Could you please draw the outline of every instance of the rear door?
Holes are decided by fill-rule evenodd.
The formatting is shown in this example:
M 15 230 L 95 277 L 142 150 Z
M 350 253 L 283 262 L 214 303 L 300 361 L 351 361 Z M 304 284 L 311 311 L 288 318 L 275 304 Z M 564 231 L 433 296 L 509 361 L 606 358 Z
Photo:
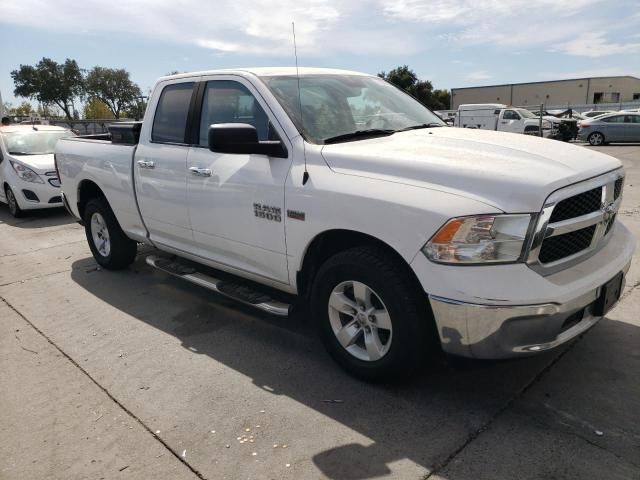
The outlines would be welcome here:
M 142 216 L 152 241 L 181 250 L 189 250 L 193 242 L 186 195 L 187 157 L 189 146 L 185 138 L 191 101 L 196 82 L 179 80 L 155 87 L 162 89 L 156 105 L 148 105 L 156 113 L 150 118 L 145 118 L 146 129 L 142 133 L 139 146 L 136 151 L 133 167 L 137 197 Z
M 289 283 L 285 245 L 285 218 L 284 189 L 291 162 L 291 146 L 265 101 L 249 81 L 240 77 L 225 75 L 219 76 L 203 77 L 202 100 L 198 100 L 200 110 L 198 134 L 189 153 L 187 186 L 189 210 L 197 254 L 219 264 L 283 283 Z M 283 140 L 290 158 L 277 158 L 259 154 L 224 154 L 210 151 L 208 147 L 208 126 L 218 123 L 244 123 L 253 125 L 257 131 L 259 140 Z
M 600 119 L 596 119 L 595 122 L 599 122 L 603 125 L 602 129 L 606 142 L 610 142 L 625 141 L 626 136 L 625 129 L 625 115 L 615 115 L 613 116 L 607 117 Z M 598 128 L 594 127 L 594 131 Z

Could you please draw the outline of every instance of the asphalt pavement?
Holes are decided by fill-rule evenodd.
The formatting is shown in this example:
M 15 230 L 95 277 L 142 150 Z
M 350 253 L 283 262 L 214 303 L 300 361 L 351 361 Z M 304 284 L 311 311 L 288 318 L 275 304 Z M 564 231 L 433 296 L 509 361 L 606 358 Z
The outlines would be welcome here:
M 594 328 L 570 344 L 536 357 L 504 362 L 458 362 L 434 367 L 412 382 L 399 385 L 370 385 L 349 377 L 329 359 L 302 313 L 287 319 L 270 317 L 154 270 L 144 264 L 145 248 L 129 271 L 109 272 L 96 267 L 81 228 L 62 211 L 43 211 L 16 221 L 0 204 L 0 479 L 114 479 L 370 479 L 377 478 L 462 480 L 491 479 L 640 479 L 640 253 L 634 258 L 622 301 Z M 640 240 L 640 145 L 616 145 L 596 148 L 622 159 L 627 170 L 625 196 L 619 217 Z

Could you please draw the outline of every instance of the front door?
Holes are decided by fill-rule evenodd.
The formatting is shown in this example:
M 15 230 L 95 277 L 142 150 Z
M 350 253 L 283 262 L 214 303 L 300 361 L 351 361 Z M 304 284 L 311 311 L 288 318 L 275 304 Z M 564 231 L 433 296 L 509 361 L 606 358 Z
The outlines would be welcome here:
M 524 133 L 523 121 L 520 116 L 516 111 L 512 110 L 505 110 L 502 115 L 502 117 L 500 120 L 499 130 L 502 131 L 517 133 Z
M 208 126 L 219 123 L 244 123 L 253 125 L 257 130 L 259 140 L 286 140 L 284 133 L 270 117 L 270 111 L 261 97 L 250 83 L 238 77 L 218 76 L 208 78 L 204 90 L 200 119 L 198 145 L 191 147 L 188 158 L 189 171 L 187 182 L 189 210 L 195 245 L 198 254 L 219 264 L 283 283 L 289 283 L 286 258 L 284 187 L 291 163 L 291 152 L 288 158 L 277 158 L 259 154 L 228 154 L 211 152 L 208 148 Z
M 185 139 L 185 134 L 190 103 L 195 82 L 183 82 L 165 85 L 161 93 L 155 112 L 150 138 L 142 139 L 136 151 L 133 165 L 137 196 L 141 212 L 152 241 L 182 250 L 189 250 L 192 243 L 192 234 L 189 219 L 186 192 L 187 158 L 189 147 Z

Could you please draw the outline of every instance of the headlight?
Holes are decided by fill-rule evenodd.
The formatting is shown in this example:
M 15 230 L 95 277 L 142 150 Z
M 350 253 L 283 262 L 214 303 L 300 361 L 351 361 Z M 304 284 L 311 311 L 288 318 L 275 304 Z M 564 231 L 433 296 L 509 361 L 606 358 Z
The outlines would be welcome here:
M 19 163 L 15 162 L 11 162 L 12 167 L 20 178 L 25 181 L 33 183 L 45 183 L 38 174 L 31 169 Z
M 442 227 L 438 231 L 423 248 L 424 254 L 431 260 L 438 263 L 467 264 L 498 263 L 516 262 L 522 260 L 527 236 L 532 219 L 532 214 L 522 214 L 506 215 L 485 215 L 453 218 Z

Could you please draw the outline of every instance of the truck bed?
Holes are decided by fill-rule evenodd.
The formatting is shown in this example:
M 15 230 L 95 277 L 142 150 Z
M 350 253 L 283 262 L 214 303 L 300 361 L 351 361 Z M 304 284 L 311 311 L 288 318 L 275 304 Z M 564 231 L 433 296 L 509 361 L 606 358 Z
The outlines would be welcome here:
M 124 230 L 141 239 L 146 238 L 146 231 L 138 210 L 134 184 L 135 171 L 133 164 L 139 136 L 141 122 L 129 122 L 110 125 L 110 134 L 70 137 L 57 141 L 55 152 L 56 162 L 65 198 L 75 217 L 81 218 L 82 214 L 78 207 L 82 189 L 91 183 L 99 187 L 107 199 L 114 212 L 118 212 L 118 218 Z

